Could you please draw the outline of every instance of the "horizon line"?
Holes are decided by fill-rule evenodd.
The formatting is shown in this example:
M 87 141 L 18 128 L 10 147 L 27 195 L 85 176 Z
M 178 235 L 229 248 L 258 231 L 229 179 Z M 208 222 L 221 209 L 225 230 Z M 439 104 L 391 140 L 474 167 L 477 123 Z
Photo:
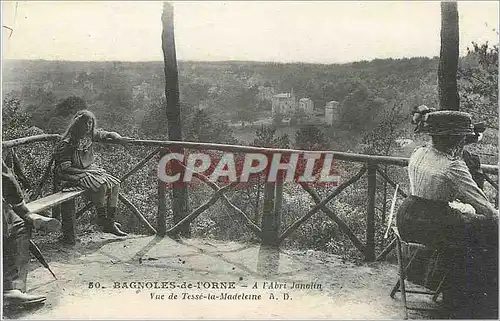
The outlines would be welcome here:
M 392 57 L 382 58 L 374 58 L 369 60 L 365 59 L 352 61 L 340 62 L 316 62 L 294 61 L 287 61 L 243 60 L 204 60 L 180 59 L 176 62 L 191 63 L 249 63 L 272 64 L 299 64 L 322 65 L 335 65 L 350 64 L 362 62 L 371 62 L 377 60 L 393 60 L 426 59 L 432 60 L 440 57 L 435 55 L 436 56 L 423 56 L 401 57 L 396 58 Z M 162 63 L 165 61 L 161 60 L 78 60 L 44 59 L 14 58 L 2 58 L 3 62 L 10 61 L 32 61 L 55 62 L 64 62 L 87 63 Z

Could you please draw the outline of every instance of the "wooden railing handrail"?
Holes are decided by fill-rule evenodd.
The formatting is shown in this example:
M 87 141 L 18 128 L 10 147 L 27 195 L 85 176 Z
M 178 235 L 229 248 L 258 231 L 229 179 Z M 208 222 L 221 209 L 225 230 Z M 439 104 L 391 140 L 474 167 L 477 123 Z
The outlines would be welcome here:
M 17 146 L 35 142 L 48 141 L 53 141 L 61 138 L 61 135 L 57 134 L 40 134 L 42 135 L 37 135 L 19 138 L 11 140 L 6 140 L 2 141 L 2 148 L 9 148 Z
M 146 146 L 152 146 L 169 148 L 174 147 L 198 150 L 216 150 L 230 152 L 257 153 L 279 153 L 286 154 L 297 153 L 301 154 L 312 153 L 331 154 L 334 159 L 356 162 L 365 163 L 394 165 L 403 167 L 408 166 L 409 158 L 402 157 L 371 155 L 333 151 L 317 151 L 292 149 L 272 148 L 248 146 L 224 144 L 181 141 L 130 139 L 121 139 L 117 140 L 106 140 L 100 142 L 124 145 L 128 144 Z M 8 148 L 29 143 L 43 141 L 51 141 L 62 137 L 57 134 L 45 134 L 20 138 L 12 140 L 2 141 L 2 148 Z M 482 164 L 481 168 L 485 173 L 494 174 L 498 174 L 498 165 Z
M 174 147 L 179 147 L 187 149 L 202 150 L 215 150 L 231 152 L 258 153 L 278 153 L 289 154 L 294 153 L 303 154 L 307 153 L 312 154 L 331 154 L 334 159 L 356 162 L 366 163 L 396 165 L 403 167 L 408 166 L 409 158 L 403 157 L 372 155 L 333 151 L 325 150 L 321 151 L 317 150 L 307 150 L 273 148 L 248 146 L 224 144 L 181 141 L 171 141 L 128 139 L 108 141 L 105 143 L 125 144 L 129 144 L 147 146 L 159 146 L 167 148 Z M 485 173 L 494 174 L 498 174 L 498 165 L 481 164 L 481 168 Z

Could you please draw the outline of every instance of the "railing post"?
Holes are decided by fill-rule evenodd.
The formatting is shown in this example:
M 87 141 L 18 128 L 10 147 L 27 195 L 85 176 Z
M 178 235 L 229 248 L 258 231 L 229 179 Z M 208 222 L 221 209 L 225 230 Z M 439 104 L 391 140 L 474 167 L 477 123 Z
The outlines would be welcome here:
M 157 187 L 158 195 L 158 201 L 157 224 L 157 235 L 163 237 L 166 235 L 166 196 L 167 198 L 166 188 L 165 184 L 158 178 L 158 183 Z M 160 159 L 166 154 L 166 150 L 162 150 L 159 154 Z
M 372 163 L 368 163 L 367 184 L 367 206 L 366 229 L 366 236 L 365 259 L 367 261 L 375 261 L 375 208 L 376 186 L 376 175 L 377 165 Z
M 262 245 L 273 245 L 277 244 L 279 233 L 276 222 L 275 202 L 276 190 L 276 182 L 265 182 L 264 196 L 263 213 L 261 226 L 262 234 Z
M 278 237 L 280 232 L 281 220 L 281 214 L 283 199 L 284 176 L 282 173 L 281 176 L 279 175 L 276 183 L 275 192 L 275 206 L 274 213 L 276 237 L 276 240 Z
M 73 245 L 76 244 L 76 200 L 72 199 L 61 204 L 60 209 L 61 213 L 62 213 L 61 217 L 61 221 L 63 236 L 62 243 Z

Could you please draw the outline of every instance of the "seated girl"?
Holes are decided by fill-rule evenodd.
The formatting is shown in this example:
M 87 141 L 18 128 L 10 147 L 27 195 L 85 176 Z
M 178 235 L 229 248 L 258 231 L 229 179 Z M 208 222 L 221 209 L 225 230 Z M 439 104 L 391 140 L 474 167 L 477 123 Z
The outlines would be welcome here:
M 54 154 L 55 158 L 54 177 L 59 190 L 75 187 L 83 188 L 87 190 L 87 195 L 96 208 L 97 216 L 97 221 L 103 232 L 121 236 L 128 235 L 120 229 L 120 224 L 115 221 L 119 189 L 120 185 L 120 180 L 112 175 L 108 174 L 105 170 L 94 165 L 93 142 L 105 139 L 118 139 L 122 138 L 117 132 L 108 132 L 96 129 L 96 119 L 94 114 L 88 110 L 80 110 L 74 117 L 68 127 L 61 140 L 56 147 Z

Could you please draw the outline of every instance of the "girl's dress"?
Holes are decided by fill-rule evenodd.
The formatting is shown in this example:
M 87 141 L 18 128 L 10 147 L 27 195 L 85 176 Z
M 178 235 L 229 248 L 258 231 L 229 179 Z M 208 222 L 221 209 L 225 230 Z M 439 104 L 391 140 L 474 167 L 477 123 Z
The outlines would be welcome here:
M 81 139 L 77 142 L 73 141 L 71 137 L 66 137 L 61 140 L 56 147 L 54 154 L 55 160 L 54 175 L 56 182 L 56 189 L 61 190 L 69 190 L 77 188 L 82 188 L 94 192 L 98 192 L 104 185 L 107 189 L 120 184 L 120 180 L 114 176 L 108 173 L 103 169 L 93 164 L 95 160 L 93 150 L 93 142 L 101 139 L 108 133 L 104 131 L 97 131 L 96 137 L 87 136 Z M 65 169 L 71 167 L 85 170 L 85 172 L 79 173 L 72 173 Z

